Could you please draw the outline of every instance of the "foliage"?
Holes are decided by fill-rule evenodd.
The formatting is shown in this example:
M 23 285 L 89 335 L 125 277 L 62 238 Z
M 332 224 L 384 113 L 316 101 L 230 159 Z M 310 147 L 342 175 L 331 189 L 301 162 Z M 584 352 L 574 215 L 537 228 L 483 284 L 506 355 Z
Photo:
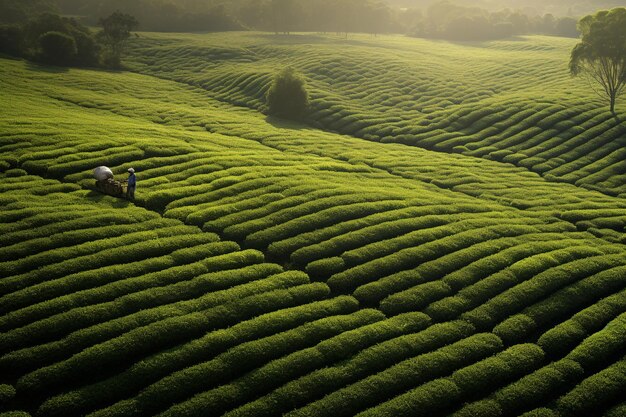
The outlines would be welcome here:
M 66 18 L 50 13 L 42 13 L 20 24 L 0 27 L 0 50 L 16 56 L 22 56 L 32 59 L 38 59 L 51 64 L 65 66 L 97 66 L 98 62 L 99 47 L 89 29 L 82 25 L 74 19 Z
M 593 89 L 601 96 L 609 99 L 611 113 L 615 114 L 615 107 L 616 101 L 626 89 L 626 8 L 618 8 L 608 11 L 600 11 L 593 15 L 586 16 L 580 20 L 579 27 L 582 33 L 582 41 L 575 46 L 571 53 L 570 66 L 570 71 L 573 76 L 582 75 L 587 77 Z
M 575 20 L 569 17 L 556 18 L 551 14 L 546 14 L 541 17 L 524 14 L 516 9 L 508 9 L 492 11 L 469 5 L 453 4 L 446 0 L 442 0 L 431 3 L 426 10 L 425 14 L 414 21 L 411 30 L 411 35 L 419 37 L 448 39 L 459 41 L 470 41 L 496 39 L 500 39 L 523 34 L 534 33 L 573 37 L 578 37 Z
M 607 378 L 607 396 L 597 395 L 598 411 L 616 405 L 611 393 L 624 388 L 614 363 L 623 352 L 624 276 L 622 239 L 626 208 L 621 198 L 585 189 L 583 185 L 623 191 L 622 152 L 614 139 L 622 134 L 612 117 L 598 110 L 589 95 L 558 69 L 573 41 L 538 36 L 471 46 L 389 36 L 381 39 L 359 34 L 348 42 L 335 36 L 291 36 L 278 45 L 272 35 L 234 34 L 148 34 L 131 42 L 124 61 L 134 72 L 42 71 L 20 60 L 1 60 L 0 159 L 0 372 L 17 390 L 17 398 L 32 398 L 27 411 L 44 415 L 132 415 L 213 409 L 228 415 L 375 415 L 377 407 L 421 412 L 519 414 L 541 406 L 532 415 L 554 415 L 556 409 L 573 410 Z M 313 94 L 311 110 L 322 122 L 350 136 L 278 122 L 258 113 L 270 77 L 268 70 L 286 62 L 303 69 Z M 136 205 L 89 191 L 95 163 L 107 163 L 118 177 L 131 165 L 141 172 L 142 194 Z M 562 181 L 553 181 L 527 169 L 540 164 Z M 471 63 L 477 71 L 455 80 L 452 75 Z
M 5 404 L 10 400 L 15 397 L 16 391 L 14 387 L 10 385 L 6 384 L 0 384 L 0 406 L 1 406 Z
M 308 106 L 308 93 L 306 89 L 304 78 L 291 67 L 286 67 L 275 75 L 271 85 L 267 91 L 266 98 L 269 113 L 276 116 L 294 119 L 298 119 L 302 117 Z
M 5 24 L 20 24 L 42 13 L 54 13 L 58 11 L 57 1 L 51 0 L 22 0 L 18 1 L 8 0 L 0 0 L 0 25 Z
M 13 24 L 15 25 L 4 25 L 0 26 L 0 53 L 4 53 L 15 56 L 20 56 L 24 47 L 23 44 L 23 30 L 21 26 Z
M 107 17 L 101 18 L 97 24 L 103 28 L 98 34 L 98 38 L 104 46 L 103 57 L 103 62 L 105 66 L 114 67 L 119 67 L 121 64 L 121 57 L 125 47 L 126 41 L 131 37 L 131 31 L 137 28 L 139 23 L 134 16 L 117 11 Z
M 70 36 L 60 32 L 52 31 L 51 32 L 47 32 L 40 36 L 39 43 L 41 50 L 41 57 L 43 61 L 52 64 L 64 64 L 73 61 L 77 53 L 76 41 Z

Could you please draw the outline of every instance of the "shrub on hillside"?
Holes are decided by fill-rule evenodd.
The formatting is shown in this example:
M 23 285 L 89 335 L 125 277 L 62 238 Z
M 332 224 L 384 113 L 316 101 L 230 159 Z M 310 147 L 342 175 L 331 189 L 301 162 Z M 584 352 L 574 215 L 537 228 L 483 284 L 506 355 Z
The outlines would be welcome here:
M 268 108 L 268 112 L 273 115 L 293 119 L 300 119 L 308 106 L 308 94 L 305 85 L 304 79 L 292 67 L 287 67 L 275 75 L 271 85 L 266 95 L 266 101 Z
M 50 31 L 40 36 L 38 43 L 41 50 L 41 58 L 44 62 L 57 65 L 61 65 L 69 63 L 73 61 L 77 53 L 77 49 L 76 42 L 73 37 L 63 33 L 55 31 Z
M 18 25 L 5 25 L 0 27 L 0 53 L 5 53 L 9 55 L 16 56 L 20 56 L 22 49 L 23 37 L 23 33 L 22 28 Z
M 95 41 L 89 29 L 77 22 L 76 20 L 62 17 L 51 13 L 45 13 L 29 21 L 23 25 L 23 40 L 25 47 L 25 54 L 30 57 L 37 57 L 39 51 L 40 56 L 45 62 L 60 65 L 97 65 L 98 59 L 99 47 Z M 74 44 L 73 53 L 65 59 L 50 60 L 46 50 L 41 42 L 41 38 L 49 32 L 57 32 L 63 34 L 72 39 Z M 65 39 L 64 43 L 71 43 Z
M 16 391 L 14 387 L 10 385 L 4 384 L 0 384 L 0 405 L 4 404 L 10 400 L 16 395 Z

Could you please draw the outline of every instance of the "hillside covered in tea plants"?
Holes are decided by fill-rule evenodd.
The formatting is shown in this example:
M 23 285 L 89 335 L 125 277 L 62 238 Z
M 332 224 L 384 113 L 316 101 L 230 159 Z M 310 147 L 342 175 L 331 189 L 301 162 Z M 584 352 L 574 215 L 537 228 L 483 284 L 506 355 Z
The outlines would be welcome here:
M 395 37 L 296 35 L 285 37 L 251 33 L 195 35 L 141 33 L 131 44 L 125 73 L 46 67 L 0 58 L 0 415 L 88 416 L 354 416 L 622 416 L 626 411 L 626 251 L 622 113 L 612 118 L 604 103 L 567 75 L 567 59 L 573 40 L 539 37 L 475 44 L 459 44 Z M 306 77 L 312 106 L 303 125 L 264 116 L 264 94 L 275 71 L 290 64 Z M 92 169 L 107 164 L 120 179 L 131 165 L 137 171 L 138 187 L 135 204 L 95 192 Z

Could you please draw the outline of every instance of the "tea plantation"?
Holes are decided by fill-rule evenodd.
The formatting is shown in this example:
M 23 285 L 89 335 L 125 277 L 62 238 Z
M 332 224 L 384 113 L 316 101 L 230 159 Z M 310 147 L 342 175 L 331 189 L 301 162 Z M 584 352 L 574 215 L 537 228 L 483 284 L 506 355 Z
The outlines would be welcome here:
M 457 44 L 393 37 L 297 35 L 282 37 L 251 33 L 194 35 L 144 33 L 132 40 L 127 72 L 51 68 L 0 57 L 0 416 L 416 416 L 623 416 L 626 412 L 626 224 L 624 123 L 566 73 L 571 39 L 536 37 L 477 44 Z M 290 63 L 307 78 L 312 104 L 308 125 L 265 117 L 258 111 L 274 71 Z M 107 164 L 120 179 L 131 165 L 138 172 L 136 203 L 95 192 L 92 168 Z

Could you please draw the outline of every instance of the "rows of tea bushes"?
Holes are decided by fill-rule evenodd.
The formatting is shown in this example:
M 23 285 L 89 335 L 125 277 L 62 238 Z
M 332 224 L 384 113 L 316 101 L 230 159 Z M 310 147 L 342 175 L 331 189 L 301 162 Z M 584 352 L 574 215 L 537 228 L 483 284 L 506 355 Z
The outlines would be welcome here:
M 133 40 L 128 63 L 134 71 L 175 81 L 203 89 L 212 97 L 239 106 L 261 109 L 264 104 L 264 96 L 275 68 L 289 64 L 303 73 L 307 81 L 311 99 L 310 120 L 327 129 L 374 141 L 405 144 L 510 163 L 533 171 L 552 181 L 563 181 L 616 195 L 624 193 L 623 147 L 619 139 L 625 133 L 621 121 L 610 114 L 607 101 L 601 101 L 586 84 L 570 78 L 564 66 L 575 40 L 534 36 L 522 39 L 523 49 L 513 42 L 486 42 L 479 45 L 462 45 L 396 37 L 374 38 L 364 36 L 348 39 L 325 36 L 294 35 L 276 41 L 263 35 L 185 35 L 169 36 L 166 42 L 161 35 L 150 35 Z
M 178 371 L 238 349 L 227 356 L 234 366 L 257 367 L 264 356 L 255 359 L 245 352 L 258 350 L 279 355 L 279 341 L 283 341 L 284 349 L 304 349 L 350 330 L 382 320 L 385 316 L 376 310 L 358 310 L 358 301 L 348 296 L 329 298 L 329 288 L 323 283 L 311 284 L 307 275 L 301 272 L 286 272 L 278 265 L 264 262 L 263 254 L 254 250 L 242 250 L 233 242 L 221 242 L 217 236 L 116 199 L 73 188 L 70 193 L 39 193 L 40 189 L 58 184 L 34 176 L 8 177 L 2 175 L 0 183 L 20 186 L 8 187 L 0 196 L 3 202 L 1 227 L 6 230 L 2 237 L 8 260 L 2 262 L 2 338 L 0 344 L 0 372 L 10 385 L 4 384 L 2 403 L 26 405 L 33 412 L 41 404 L 40 415 L 79 415 L 127 395 Z M 394 319 L 382 329 L 390 332 L 388 338 L 428 326 L 428 319 L 423 314 L 411 320 Z M 65 401 L 73 388 L 98 386 L 81 401 Z M 379 335 L 373 330 L 363 330 L 374 338 Z M 350 343 L 345 342 L 346 355 L 350 352 Z M 353 335 L 358 347 L 360 332 Z
M 298 45 L 257 45 L 259 38 L 234 36 L 223 48 L 238 45 L 238 53 L 218 55 L 236 67 L 254 62 L 256 69 L 231 76 L 219 70 L 219 59 L 187 79 L 209 37 L 187 36 L 198 41 L 185 62 L 173 60 L 159 79 L 137 74 L 71 70 L 61 76 L 2 59 L 0 85 L 15 102 L 0 113 L 0 385 L 0 412 L 21 409 L 40 416 L 117 416 L 226 414 L 231 416 L 460 414 L 465 415 L 504 415 L 537 411 L 559 416 L 620 411 L 624 341 L 624 223 L 626 203 L 618 197 L 547 179 L 525 168 L 497 161 L 499 156 L 447 154 L 389 142 L 417 132 L 400 131 L 402 123 L 420 130 L 425 147 L 458 147 L 463 135 L 481 142 L 472 152 L 490 146 L 514 146 L 547 140 L 549 130 L 564 130 L 574 109 L 603 125 L 609 123 L 578 102 L 553 117 L 554 102 L 534 108 L 529 101 L 516 103 L 515 84 L 538 74 L 507 75 L 498 92 L 511 94 L 500 104 L 475 80 L 461 89 L 460 100 L 437 109 L 434 91 L 424 87 L 423 100 L 396 101 L 396 89 L 383 97 L 358 91 L 364 89 L 339 61 L 300 55 Z M 366 141 L 262 117 L 248 108 L 234 108 L 224 96 L 236 89 L 244 107 L 249 94 L 261 94 L 270 68 L 263 60 L 282 60 L 290 46 L 294 62 L 313 74 L 330 64 L 340 79 L 335 100 L 323 105 L 321 85 L 333 79 L 333 73 L 319 74 L 311 84 L 314 110 L 340 131 L 383 135 Z M 140 181 L 134 204 L 94 192 L 93 167 L 108 164 L 119 180 L 132 165 Z M 173 50 L 162 34 L 135 41 L 134 69 L 142 45 L 151 44 L 154 67 Z M 512 44 L 506 42 L 472 50 L 487 57 L 510 55 Z M 352 99 L 371 105 L 373 117 L 366 123 L 348 108 Z M 404 40 L 388 39 L 402 61 L 416 53 Z M 525 119 L 547 126 L 529 142 L 524 128 Z M 536 38 L 538 58 L 553 53 L 551 40 Z M 577 174 L 584 170 L 566 149 L 557 157 L 568 158 Z M 610 379 L 611 385 L 593 401 L 586 396 Z M 563 86 L 560 75 L 552 71 L 545 77 L 553 87 Z M 381 83 L 376 65 L 363 71 Z M 492 62 L 486 71 L 495 76 L 500 66 Z M 480 112 L 470 105 L 491 100 Z M 214 98 L 204 90 L 215 86 Z M 269 58 L 252 57 L 259 50 Z

